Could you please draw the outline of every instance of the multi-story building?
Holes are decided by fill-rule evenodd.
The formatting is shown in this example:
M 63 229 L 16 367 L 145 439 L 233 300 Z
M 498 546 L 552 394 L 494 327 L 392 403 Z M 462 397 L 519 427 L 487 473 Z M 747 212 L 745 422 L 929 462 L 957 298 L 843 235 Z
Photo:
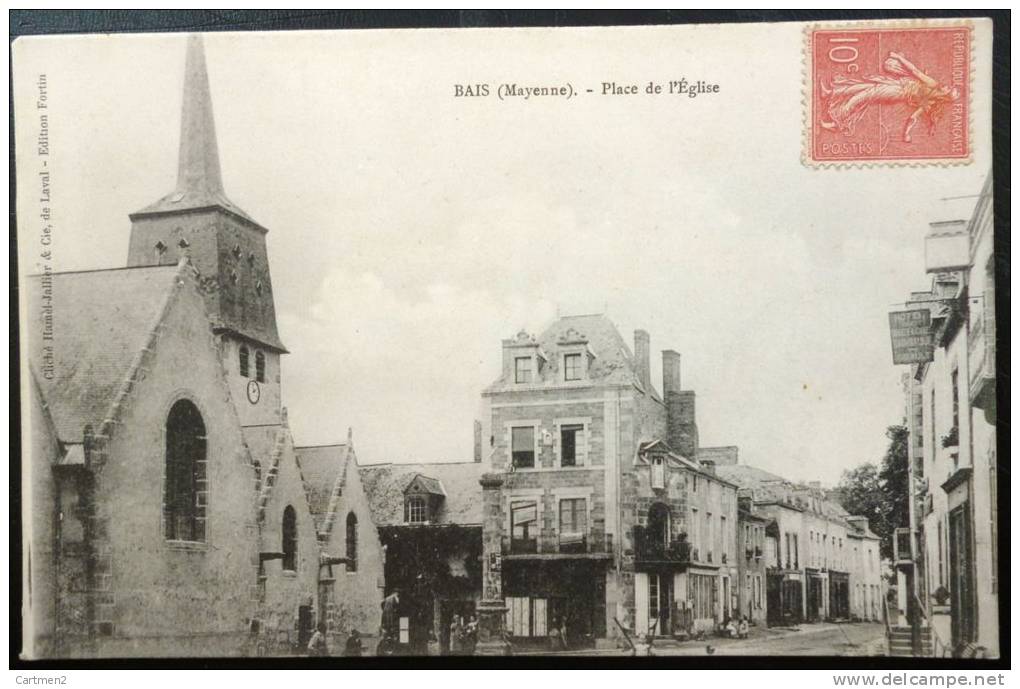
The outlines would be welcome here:
M 933 652 L 999 656 L 998 621 L 997 481 L 995 362 L 995 289 L 991 174 L 968 217 L 933 223 L 926 239 L 926 268 L 933 277 L 930 291 L 912 293 L 906 308 L 929 310 L 933 351 L 932 360 L 913 365 L 905 389 L 915 487 L 920 486 L 914 505 L 916 588 L 921 615 L 918 623 L 932 628 Z M 909 538 L 904 540 L 904 550 L 909 550 Z
M 498 533 L 485 541 L 499 544 L 499 553 L 486 553 L 496 564 L 507 609 L 505 627 L 517 644 L 543 643 L 550 629 L 564 628 L 569 644 L 590 645 L 617 637 L 622 628 L 660 635 L 680 633 L 720 622 L 736 606 L 736 488 L 699 462 L 694 392 L 680 389 L 680 354 L 663 351 L 663 397 L 650 381 L 649 334 L 636 330 L 633 354 L 613 324 L 602 314 L 560 318 L 537 338 L 523 332 L 504 342 L 502 375 L 484 391 L 492 471 L 502 474 Z
M 749 495 L 738 495 L 738 506 L 737 552 L 739 576 L 737 615 L 747 618 L 752 624 L 763 624 L 767 622 L 766 590 L 767 572 L 767 529 L 771 520 L 756 512 L 753 501 Z
M 876 621 L 882 619 L 881 596 L 884 590 L 881 578 L 882 569 L 877 537 L 867 529 L 867 518 L 851 516 L 839 505 L 827 499 L 819 483 L 795 484 L 779 476 L 752 466 L 738 464 L 735 456 L 733 462 L 718 466 L 717 473 L 739 486 L 746 505 L 757 515 L 768 520 L 765 527 L 766 612 L 769 625 L 856 618 Z M 854 603 L 855 587 L 859 587 L 865 597 L 859 606 Z

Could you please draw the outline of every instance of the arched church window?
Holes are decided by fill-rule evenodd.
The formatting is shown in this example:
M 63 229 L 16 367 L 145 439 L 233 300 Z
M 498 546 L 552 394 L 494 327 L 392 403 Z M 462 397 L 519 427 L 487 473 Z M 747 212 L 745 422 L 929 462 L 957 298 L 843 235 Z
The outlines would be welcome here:
M 358 545 L 357 541 L 358 537 L 357 527 L 358 521 L 357 517 L 353 512 L 349 512 L 346 521 L 346 546 L 347 572 L 353 572 L 357 570 Z
M 289 505 L 284 509 L 282 524 L 282 548 L 283 556 L 282 565 L 284 570 L 291 571 L 296 571 L 297 539 L 297 534 L 296 513 L 293 507 Z
M 172 540 L 201 541 L 205 540 L 205 508 L 203 499 L 205 494 L 206 432 L 200 412 L 192 402 L 183 399 L 176 402 L 171 409 L 166 424 L 166 442 L 164 507 L 165 537 Z
M 261 383 L 265 383 L 265 353 L 257 349 L 255 358 L 256 372 L 256 380 Z
M 239 352 L 239 372 L 241 376 L 247 378 L 249 375 L 249 348 L 245 345 L 241 345 Z

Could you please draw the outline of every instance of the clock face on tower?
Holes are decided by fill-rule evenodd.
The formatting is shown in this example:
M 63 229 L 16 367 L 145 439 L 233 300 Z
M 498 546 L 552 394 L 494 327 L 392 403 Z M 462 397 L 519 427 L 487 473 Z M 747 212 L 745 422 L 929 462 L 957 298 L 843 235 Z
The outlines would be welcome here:
M 260 398 L 260 388 L 259 383 L 255 380 L 250 380 L 247 385 L 247 397 L 250 403 L 254 405 L 258 403 Z

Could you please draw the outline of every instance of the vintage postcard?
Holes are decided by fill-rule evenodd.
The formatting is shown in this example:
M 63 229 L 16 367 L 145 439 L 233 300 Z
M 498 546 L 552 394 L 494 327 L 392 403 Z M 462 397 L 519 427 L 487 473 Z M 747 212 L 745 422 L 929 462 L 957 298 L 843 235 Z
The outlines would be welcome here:
M 446 656 L 827 656 L 995 659 L 1000 657 L 998 514 L 995 274 L 992 205 L 992 22 L 979 19 L 614 27 L 74 35 L 19 38 L 13 49 L 21 367 L 22 658 L 289 657 Z

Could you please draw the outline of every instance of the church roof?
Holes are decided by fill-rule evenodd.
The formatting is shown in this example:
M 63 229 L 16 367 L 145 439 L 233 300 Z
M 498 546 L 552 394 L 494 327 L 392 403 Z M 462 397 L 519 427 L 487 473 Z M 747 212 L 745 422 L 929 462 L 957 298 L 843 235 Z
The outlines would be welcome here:
M 321 530 L 329 509 L 331 500 L 335 493 L 342 492 L 345 486 L 347 466 L 352 457 L 349 444 L 335 444 L 331 445 L 295 447 L 295 452 L 304 482 L 310 510 L 315 521 L 317 531 Z
M 424 478 L 438 483 L 446 494 L 430 522 L 445 525 L 449 524 L 477 526 L 482 525 L 482 489 L 479 482 L 488 465 L 480 462 L 451 463 L 381 464 L 359 467 L 363 487 L 368 500 L 374 523 L 378 526 L 394 526 L 404 524 L 404 500 L 406 488 L 416 479 Z
M 533 340 L 546 358 L 540 374 L 541 380 L 545 382 L 561 381 L 559 349 L 564 346 L 575 347 L 581 342 L 585 343 L 589 352 L 593 355 L 588 370 L 588 381 L 604 384 L 631 384 L 641 387 L 640 378 L 636 370 L 633 353 L 613 322 L 603 314 L 592 314 L 560 317 L 544 330 L 541 335 Z M 508 379 L 509 371 L 505 373 L 489 387 L 488 391 L 499 391 L 514 388 L 512 381 Z M 655 399 L 660 399 L 653 385 L 650 393 Z M 523 342 L 528 334 L 522 332 L 518 336 L 518 341 Z
M 141 215 L 184 211 L 202 208 L 219 207 L 250 222 L 254 222 L 248 215 L 226 197 L 223 187 L 210 88 L 201 36 L 194 34 L 188 37 L 182 107 L 177 184 L 174 190 L 157 201 L 132 215 Z
M 85 425 L 91 425 L 97 433 L 133 366 L 163 315 L 163 309 L 177 277 L 179 265 L 164 266 L 62 273 L 30 276 L 26 281 L 28 311 L 27 324 L 28 357 L 60 441 L 81 444 Z M 44 333 L 51 333 L 52 339 L 44 339 Z

